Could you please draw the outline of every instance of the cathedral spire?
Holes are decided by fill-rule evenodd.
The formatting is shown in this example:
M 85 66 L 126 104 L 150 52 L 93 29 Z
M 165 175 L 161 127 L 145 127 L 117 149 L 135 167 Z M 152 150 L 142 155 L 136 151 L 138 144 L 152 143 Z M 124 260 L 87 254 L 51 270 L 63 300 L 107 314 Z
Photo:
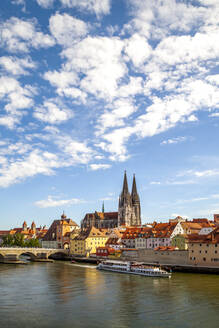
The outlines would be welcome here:
M 122 194 L 125 195 L 129 193 L 128 188 L 127 178 L 126 174 L 126 170 L 125 169 L 124 176 L 123 185 Z
M 138 201 L 139 203 L 140 199 L 139 201 L 139 196 L 137 192 L 136 182 L 135 178 L 135 174 L 134 173 L 133 178 L 132 191 L 131 195 L 132 199 L 132 202 Z

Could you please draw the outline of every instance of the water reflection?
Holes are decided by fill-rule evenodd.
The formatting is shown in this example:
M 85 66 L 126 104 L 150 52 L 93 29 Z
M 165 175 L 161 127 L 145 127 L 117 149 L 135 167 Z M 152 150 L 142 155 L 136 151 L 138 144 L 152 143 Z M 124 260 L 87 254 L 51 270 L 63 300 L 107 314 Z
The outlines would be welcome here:
M 213 275 L 185 274 L 177 273 L 170 279 L 143 277 L 99 271 L 91 266 L 73 265 L 68 262 L 58 262 L 54 263 L 32 263 L 24 266 L 0 265 L 0 309 L 1 327 L 43 328 L 98 327 L 104 325 L 104 328 L 117 327 L 123 327 L 176 328 L 195 328 L 218 327 L 219 313 L 219 276 Z

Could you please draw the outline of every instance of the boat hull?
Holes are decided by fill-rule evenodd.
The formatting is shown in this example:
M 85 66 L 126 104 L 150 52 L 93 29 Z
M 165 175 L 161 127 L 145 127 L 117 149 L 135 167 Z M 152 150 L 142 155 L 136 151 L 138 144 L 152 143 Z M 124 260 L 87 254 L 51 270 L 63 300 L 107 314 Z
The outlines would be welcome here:
M 171 277 L 171 273 L 165 272 L 167 273 L 162 273 L 158 271 L 156 272 L 151 271 L 149 272 L 143 272 L 145 273 L 135 271 L 127 270 L 126 271 L 108 267 L 98 266 L 97 269 L 100 270 L 108 271 L 113 272 L 128 274 L 132 274 L 137 275 L 151 277 L 160 277 L 169 278 Z

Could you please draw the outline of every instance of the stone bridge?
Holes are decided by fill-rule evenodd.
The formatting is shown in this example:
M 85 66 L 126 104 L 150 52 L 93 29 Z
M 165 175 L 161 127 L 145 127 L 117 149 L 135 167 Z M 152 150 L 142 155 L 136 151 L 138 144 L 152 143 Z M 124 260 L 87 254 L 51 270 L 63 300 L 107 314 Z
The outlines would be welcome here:
M 20 261 L 20 256 L 23 255 L 28 255 L 32 261 L 48 260 L 49 257 L 56 254 L 62 256 L 66 256 L 69 254 L 69 250 L 61 249 L 40 248 L 32 248 L 12 247 L 0 247 L 0 261 L 1 263 L 8 262 L 16 262 Z

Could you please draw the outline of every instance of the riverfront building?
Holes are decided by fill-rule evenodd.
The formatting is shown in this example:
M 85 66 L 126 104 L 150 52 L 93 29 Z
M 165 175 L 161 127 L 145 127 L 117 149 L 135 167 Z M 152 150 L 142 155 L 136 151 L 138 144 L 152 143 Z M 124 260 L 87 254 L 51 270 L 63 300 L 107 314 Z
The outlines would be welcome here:
M 98 229 L 94 227 L 92 227 L 86 230 L 82 230 L 80 234 L 73 239 L 71 240 L 70 249 L 70 253 L 75 255 L 78 256 L 84 256 L 88 257 L 93 254 L 96 254 L 96 248 L 105 246 L 106 243 L 109 237 L 109 233 L 107 229 Z
M 201 266 L 210 266 L 208 267 L 214 266 L 218 267 L 219 263 L 219 227 L 207 235 L 199 235 L 201 234 L 188 235 L 188 244 L 189 260 L 190 264 Z
M 19 234 L 23 235 L 25 240 L 35 238 L 39 239 L 41 241 L 47 232 L 46 226 L 41 227 L 37 227 L 34 221 L 33 220 L 30 227 L 29 228 L 25 220 L 21 227 L 16 227 L 9 230 L 0 231 L 0 243 L 1 245 L 4 236 L 8 235 L 15 236 L 13 235 Z
M 47 248 L 61 248 L 68 249 L 70 246 L 70 235 L 73 231 L 77 231 L 79 230 L 79 226 L 72 220 L 66 216 L 63 211 L 63 213 L 61 216 L 61 220 L 54 220 L 42 241 L 42 247 Z

